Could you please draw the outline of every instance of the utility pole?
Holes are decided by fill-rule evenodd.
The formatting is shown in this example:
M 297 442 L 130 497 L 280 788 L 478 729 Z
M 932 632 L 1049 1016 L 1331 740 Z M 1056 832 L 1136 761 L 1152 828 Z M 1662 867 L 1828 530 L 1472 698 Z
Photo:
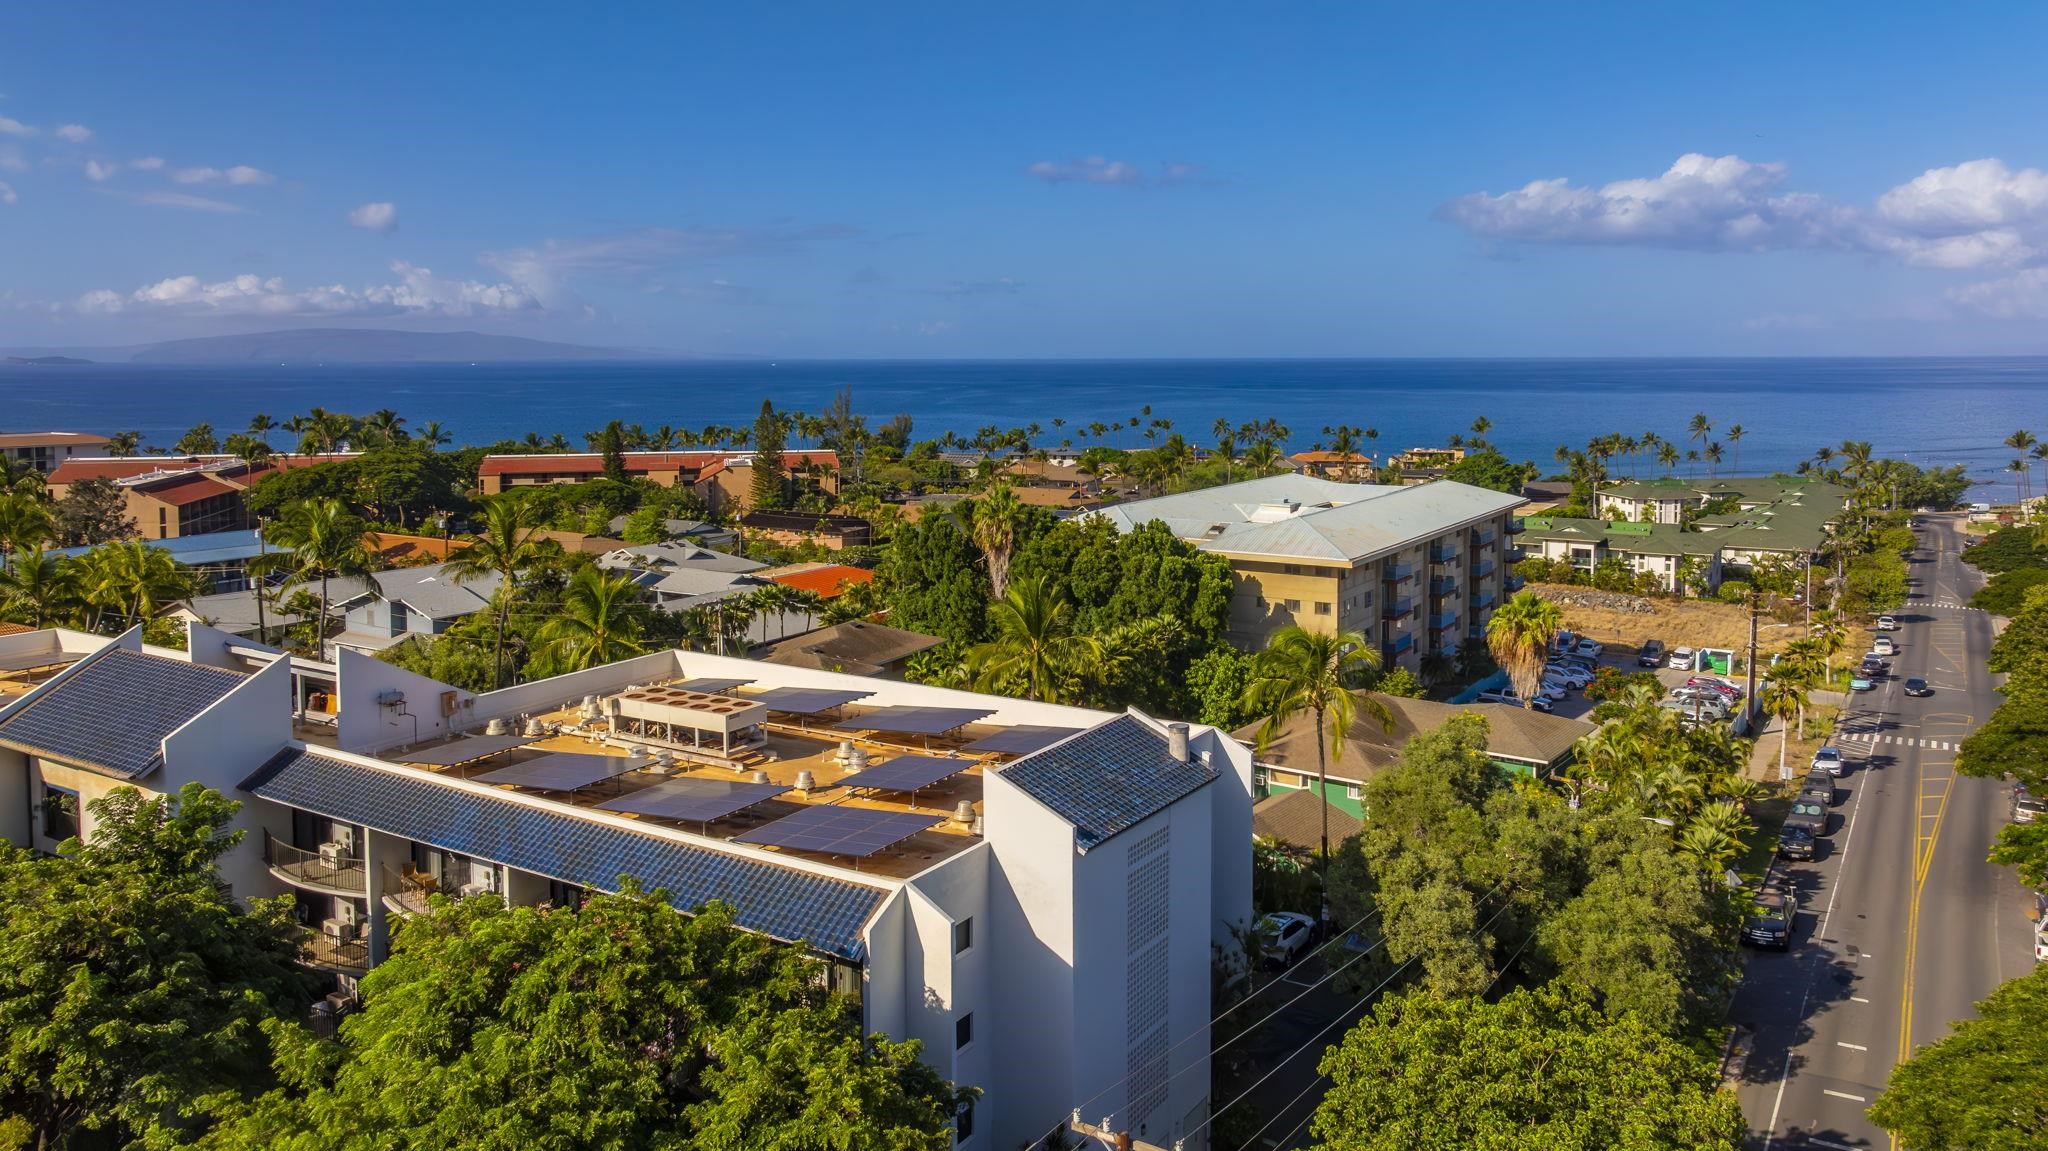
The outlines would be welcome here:
M 1756 704 L 1757 670 L 1758 623 L 1762 595 L 1761 590 L 1752 585 L 1749 596 L 1750 609 L 1747 668 L 1747 690 L 1745 705 L 1754 717 L 1757 712 Z

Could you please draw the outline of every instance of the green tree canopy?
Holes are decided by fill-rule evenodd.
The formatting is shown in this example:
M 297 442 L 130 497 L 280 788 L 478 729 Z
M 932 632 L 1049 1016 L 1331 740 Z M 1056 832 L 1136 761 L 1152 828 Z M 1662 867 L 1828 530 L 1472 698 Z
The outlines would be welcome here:
M 187 1125 L 194 1102 L 211 1093 L 238 1091 L 266 1083 L 269 1052 L 259 1025 L 301 1005 L 310 991 L 299 968 L 289 899 L 251 901 L 246 910 L 229 897 L 214 864 L 241 836 L 226 829 L 239 804 L 190 783 L 174 798 L 145 799 L 133 788 L 120 788 L 91 804 L 92 842 L 70 841 L 54 858 L 0 845 L 0 1115 L 25 1123 L 36 1147 L 65 1148 L 87 1131 L 110 1146 Z
M 784 463 L 785 425 L 784 418 L 774 411 L 772 401 L 764 399 L 760 413 L 754 425 L 755 454 L 753 462 L 749 507 L 756 509 L 776 509 L 786 505 L 788 492 L 787 475 Z
M 1559 988 L 1537 990 L 1517 989 L 1493 1004 L 1471 997 L 1439 998 L 1420 991 L 1387 1000 L 1325 1056 L 1320 1068 L 1333 1083 L 1310 1128 L 1325 1151 L 1737 1151 L 1747 1129 L 1734 1096 L 1720 1090 L 1714 1062 L 1634 1019 L 1607 1019 Z
M 961 648 L 981 641 L 987 634 L 987 585 L 978 567 L 979 553 L 953 516 L 934 514 L 897 531 L 885 552 L 879 573 L 891 611 L 890 622 L 894 626 L 941 636 Z
M 2008 981 L 1977 1005 L 1977 1018 L 1953 1022 L 1949 1035 L 1893 1068 L 1887 1087 L 1870 1108 L 1870 1117 L 1914 1151 L 1984 1151 L 2048 1146 L 2048 966 L 2027 975 Z
M 286 1151 L 381 1151 L 519 1148 L 547 1151 L 847 1148 L 887 1151 L 945 1151 L 957 1093 L 916 1059 L 917 1045 L 861 1036 L 857 1006 L 824 990 L 815 961 L 797 948 L 738 930 L 719 904 L 680 916 L 662 897 L 629 887 L 621 895 L 595 895 L 577 908 L 504 907 L 494 896 L 444 903 L 400 929 L 391 958 L 363 980 L 364 1010 L 342 1022 L 336 1045 L 317 1042 L 298 1025 L 275 1025 L 281 1087 L 232 1113 L 207 1146 Z

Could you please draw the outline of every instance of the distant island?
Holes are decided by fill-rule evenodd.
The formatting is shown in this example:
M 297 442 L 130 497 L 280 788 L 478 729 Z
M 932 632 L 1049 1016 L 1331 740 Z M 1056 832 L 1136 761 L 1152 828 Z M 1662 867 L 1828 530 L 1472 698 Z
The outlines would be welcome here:
M 307 328 L 203 337 L 115 347 L 49 347 L 0 349 L 8 364 L 62 364 L 107 363 L 168 364 L 451 363 L 664 360 L 687 358 L 678 352 L 588 346 L 468 331 L 422 332 L 383 329 Z

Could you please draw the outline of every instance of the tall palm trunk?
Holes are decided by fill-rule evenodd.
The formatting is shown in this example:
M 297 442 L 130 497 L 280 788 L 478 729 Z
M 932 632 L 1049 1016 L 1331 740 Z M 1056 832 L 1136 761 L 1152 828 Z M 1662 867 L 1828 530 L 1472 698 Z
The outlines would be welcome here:
M 1323 899 L 1327 901 L 1330 852 L 1328 838 L 1328 819 L 1329 801 L 1327 788 L 1326 751 L 1323 740 L 1325 711 L 1319 705 L 1315 710 L 1315 736 L 1318 759 L 1318 789 L 1321 802 L 1319 813 L 1321 820 L 1321 876 L 1324 892 Z
M 505 671 L 503 655 L 511 598 L 515 585 L 514 574 L 508 571 L 501 587 L 496 617 L 493 658 L 494 674 L 494 687 L 504 688 Z
M 1790 727 L 1784 724 L 1784 717 L 1780 717 L 1781 731 L 1779 762 L 1779 774 L 1782 781 L 1790 778 L 1789 769 L 1787 763 L 1787 751 L 1790 733 Z

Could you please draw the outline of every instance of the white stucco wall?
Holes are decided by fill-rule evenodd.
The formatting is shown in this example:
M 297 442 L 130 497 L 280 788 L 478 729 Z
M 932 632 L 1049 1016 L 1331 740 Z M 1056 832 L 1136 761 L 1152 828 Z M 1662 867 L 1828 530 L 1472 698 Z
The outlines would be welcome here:
M 264 830 L 289 839 L 290 817 L 272 805 L 255 802 L 238 790 L 239 785 L 292 740 L 290 669 L 287 661 L 280 661 L 255 674 L 164 739 L 165 766 L 149 784 L 173 793 L 186 782 L 196 782 L 243 803 L 232 825 L 243 833 L 242 841 L 220 861 L 220 872 L 240 897 L 271 893 L 279 888 L 262 859 Z
M 984 775 L 984 823 L 993 857 L 989 883 L 989 985 L 1002 991 L 991 1004 L 998 1042 L 987 1058 L 1009 1074 L 1001 1095 L 988 1110 L 977 1112 L 977 1128 L 992 1133 L 991 1148 L 1011 1149 L 1042 1135 L 1077 1102 L 1076 1087 L 1081 1070 L 1073 1064 L 1077 1002 L 1074 987 L 1076 862 L 1072 827 L 998 774 Z

